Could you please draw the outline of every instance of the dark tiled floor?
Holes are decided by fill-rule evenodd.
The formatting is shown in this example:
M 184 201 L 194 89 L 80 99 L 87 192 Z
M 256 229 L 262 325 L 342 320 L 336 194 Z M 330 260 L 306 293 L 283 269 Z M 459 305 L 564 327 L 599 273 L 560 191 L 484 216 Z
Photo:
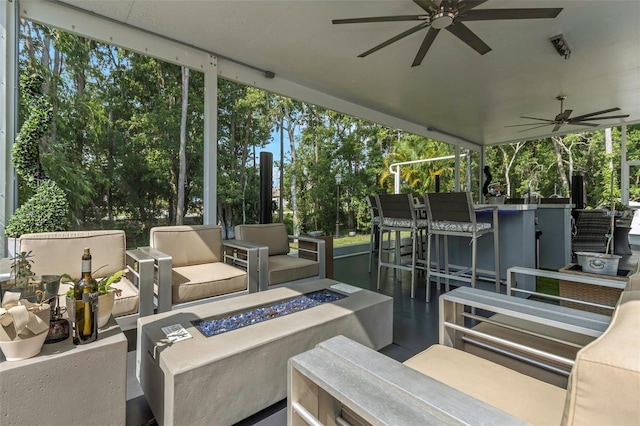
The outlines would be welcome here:
M 394 280 L 392 272 L 383 270 L 384 275 L 379 292 L 394 297 L 394 327 L 393 343 L 380 351 L 399 361 L 403 361 L 423 350 L 438 341 L 438 297 L 440 293 L 432 286 L 431 302 L 426 304 L 424 279 L 417 279 L 416 294 L 414 299 L 410 298 L 409 272 L 403 272 L 403 279 L 401 283 Z M 372 267 L 372 272 L 368 273 L 368 252 L 360 254 L 342 256 L 335 259 L 334 263 L 335 279 L 365 289 L 376 291 L 377 273 L 376 268 Z M 136 426 L 141 425 L 150 426 L 156 424 L 134 377 L 128 383 L 127 426 Z M 242 425 L 278 426 L 286 425 L 286 401 L 282 401 L 237 424 Z M 640 247 L 634 247 L 634 254 L 621 259 L 620 268 L 636 271 L 640 252 Z M 130 355 L 130 363 L 136 363 L 133 351 Z M 493 284 L 486 284 L 489 290 L 493 290 Z

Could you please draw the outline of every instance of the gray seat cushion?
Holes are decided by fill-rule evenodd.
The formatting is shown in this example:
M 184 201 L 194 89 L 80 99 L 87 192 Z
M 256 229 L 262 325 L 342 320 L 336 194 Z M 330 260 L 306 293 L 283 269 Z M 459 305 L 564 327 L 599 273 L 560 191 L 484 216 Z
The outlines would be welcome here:
M 432 224 L 432 229 L 436 231 L 470 232 L 473 232 L 474 228 L 474 224 L 469 222 L 442 221 L 434 221 Z M 491 229 L 491 224 L 483 222 L 477 222 L 475 225 L 476 232 L 478 231 L 482 231 Z

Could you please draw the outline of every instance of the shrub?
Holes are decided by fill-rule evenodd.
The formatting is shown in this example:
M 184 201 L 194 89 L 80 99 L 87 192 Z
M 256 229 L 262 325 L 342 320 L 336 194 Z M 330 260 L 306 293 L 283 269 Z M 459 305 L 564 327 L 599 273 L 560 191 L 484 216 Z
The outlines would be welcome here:
M 4 232 L 10 237 L 18 237 L 24 233 L 47 232 L 64 230 L 69 229 L 70 225 L 68 217 L 69 206 L 64 191 L 53 181 L 46 179 L 37 189 L 34 195 L 18 208 L 10 218 Z

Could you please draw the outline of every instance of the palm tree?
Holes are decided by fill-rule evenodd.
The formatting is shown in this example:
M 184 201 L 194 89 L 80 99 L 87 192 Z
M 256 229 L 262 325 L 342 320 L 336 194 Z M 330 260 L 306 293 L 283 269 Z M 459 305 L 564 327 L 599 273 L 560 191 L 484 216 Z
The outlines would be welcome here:
M 384 162 L 387 167 L 378 180 L 380 185 L 389 189 L 393 188 L 393 175 L 388 167 L 392 164 L 441 157 L 453 154 L 451 146 L 441 142 L 415 135 L 404 135 L 385 157 Z M 435 190 L 435 176 L 440 175 L 445 182 L 441 181 L 445 187 L 452 186 L 453 182 L 453 173 L 452 160 L 440 160 L 436 161 L 403 165 L 399 168 L 401 183 L 401 192 L 420 194 Z

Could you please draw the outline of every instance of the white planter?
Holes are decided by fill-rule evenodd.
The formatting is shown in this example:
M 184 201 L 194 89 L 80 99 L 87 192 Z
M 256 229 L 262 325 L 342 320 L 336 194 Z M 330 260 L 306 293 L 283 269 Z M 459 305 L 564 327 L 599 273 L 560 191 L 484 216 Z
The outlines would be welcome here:
M 0 347 L 7 361 L 17 361 L 30 358 L 38 354 L 41 350 L 49 330 L 48 328 L 42 332 L 36 335 L 30 332 L 20 335 L 15 335 L 15 330 L 12 324 L 5 326 L 0 326 Z M 43 309 L 35 314 L 48 324 L 50 321 L 50 305 L 43 303 Z
M 577 255 L 579 265 L 582 267 L 582 271 L 588 273 L 615 276 L 617 275 L 619 261 L 621 257 L 620 255 L 616 255 L 600 253 L 586 252 L 576 252 L 576 257 Z
M 114 307 L 115 293 L 114 291 L 110 291 L 110 292 L 104 295 L 100 295 L 98 299 L 98 328 L 104 327 L 107 323 L 112 313 L 113 307 Z

